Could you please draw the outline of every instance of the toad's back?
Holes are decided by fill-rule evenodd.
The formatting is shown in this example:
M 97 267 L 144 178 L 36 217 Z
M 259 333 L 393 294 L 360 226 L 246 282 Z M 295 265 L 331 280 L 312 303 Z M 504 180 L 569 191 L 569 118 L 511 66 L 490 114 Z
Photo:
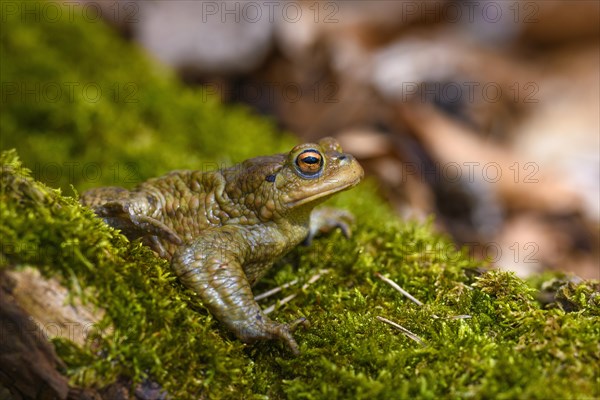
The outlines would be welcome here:
M 231 210 L 231 200 L 224 192 L 224 178 L 220 172 L 203 173 L 199 171 L 180 170 L 172 172 L 164 176 L 146 181 L 131 191 L 117 187 L 107 187 L 92 189 L 84 193 L 81 198 L 82 204 L 89 206 L 110 225 L 121 230 L 131 240 L 141 238 L 164 258 L 170 259 L 178 246 L 195 238 L 205 229 L 226 224 L 231 218 L 225 210 Z

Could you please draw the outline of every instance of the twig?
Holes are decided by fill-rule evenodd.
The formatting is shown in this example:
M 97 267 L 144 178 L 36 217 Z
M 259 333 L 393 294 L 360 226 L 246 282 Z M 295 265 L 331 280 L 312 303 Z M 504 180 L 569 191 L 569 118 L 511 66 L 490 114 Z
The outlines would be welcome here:
M 463 319 L 469 319 L 473 317 L 470 315 L 459 315 L 457 316 L 449 317 L 450 320 Z
M 375 273 L 376 276 L 380 279 L 387 283 L 406 297 L 415 303 L 420 306 L 424 306 L 422 302 L 418 300 L 409 293 L 402 288 L 400 286 L 390 279 L 385 277 L 379 273 Z
M 309 285 L 317 281 L 323 275 L 329 272 L 329 270 L 321 270 L 316 274 L 314 275 L 302 286 L 301 290 L 308 289 Z M 278 302 L 278 305 L 283 305 L 295 298 L 297 296 L 297 292 L 293 294 L 289 295 L 284 298 Z M 292 282 L 285 284 L 280 287 L 273 289 L 266 293 L 272 292 L 274 289 L 280 289 L 275 291 L 275 293 L 281 290 L 285 287 L 288 287 L 296 282 L 296 280 L 292 281 Z M 268 314 L 274 311 L 276 304 L 273 304 L 262 311 L 264 314 Z M 258 295 L 262 298 L 267 297 L 264 294 Z
M 263 312 L 265 315 L 270 313 L 274 311 L 276 306 L 276 304 L 281 305 L 283 305 L 295 298 L 297 295 L 296 293 L 287 296 L 277 303 L 275 304 L 270 305 L 270 306 L 263 310 Z
M 402 294 L 420 306 L 424 304 L 418 300 L 411 295 L 403 289 L 393 281 L 385 277 L 378 273 L 375 273 L 376 276 L 397 290 Z M 472 317 L 469 315 L 459 315 L 457 316 L 449 317 L 447 318 L 453 320 L 458 319 L 467 319 Z M 441 318 L 434 314 L 433 313 L 432 318 L 438 319 Z
M 281 291 L 286 288 L 287 288 L 298 283 L 297 279 L 292 280 L 292 281 L 276 287 L 272 289 L 255 296 L 255 301 L 259 301 L 266 298 L 271 296 Z
M 379 320 L 392 326 L 399 330 L 405 335 L 423 346 L 425 346 L 425 344 L 423 340 L 415 334 L 398 324 L 392 321 L 380 316 L 375 317 Z

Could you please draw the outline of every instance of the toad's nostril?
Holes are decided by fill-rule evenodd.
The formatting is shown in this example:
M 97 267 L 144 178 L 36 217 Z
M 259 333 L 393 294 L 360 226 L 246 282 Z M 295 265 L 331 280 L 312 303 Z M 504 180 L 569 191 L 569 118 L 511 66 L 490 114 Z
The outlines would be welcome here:
M 340 154 L 337 158 L 339 161 L 341 165 L 347 165 L 351 164 L 354 159 L 354 158 L 352 155 L 348 154 Z

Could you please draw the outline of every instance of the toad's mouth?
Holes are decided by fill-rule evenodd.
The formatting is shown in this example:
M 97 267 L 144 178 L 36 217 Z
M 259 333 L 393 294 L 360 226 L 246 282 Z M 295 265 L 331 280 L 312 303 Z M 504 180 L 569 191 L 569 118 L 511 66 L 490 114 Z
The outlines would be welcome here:
M 341 186 L 332 187 L 331 189 L 318 192 L 318 193 L 313 194 L 306 197 L 291 201 L 286 203 L 287 206 L 291 208 L 300 206 L 314 201 L 319 199 L 327 197 L 339 192 L 349 189 L 357 185 L 361 181 L 362 175 L 353 181 Z

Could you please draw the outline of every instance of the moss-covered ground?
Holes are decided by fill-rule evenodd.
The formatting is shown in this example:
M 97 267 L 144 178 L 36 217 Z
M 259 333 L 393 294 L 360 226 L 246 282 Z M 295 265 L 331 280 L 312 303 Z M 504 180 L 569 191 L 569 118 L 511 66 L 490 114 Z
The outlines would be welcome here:
M 447 238 L 433 232 L 432 226 L 399 221 L 377 197 L 370 181 L 336 199 L 335 204 L 352 210 L 358 220 L 352 238 L 346 241 L 339 232 L 288 254 L 256 288 L 257 293 L 298 278 L 300 283 L 284 290 L 278 298 L 297 292 L 298 297 L 270 314 L 280 322 L 306 316 L 312 325 L 295 333 L 302 354 L 294 358 L 281 344 L 272 342 L 244 345 L 223 329 L 176 279 L 165 262 L 137 242 L 131 243 L 77 203 L 75 191 L 99 185 L 129 185 L 176 168 L 210 168 L 256 155 L 288 150 L 296 141 L 288 135 L 278 133 L 271 123 L 240 108 L 225 107 L 200 90 L 183 87 L 172 75 L 133 45 L 122 40 L 102 22 L 65 9 L 58 20 L 43 10 L 47 3 L 15 2 L 16 8 L 2 7 L 1 46 L 2 109 L 0 120 L 2 150 L 17 149 L 2 153 L 1 208 L 2 269 L 31 265 L 61 280 L 75 295 L 104 308 L 107 314 L 97 328 L 102 336 L 80 349 L 64 340 L 55 340 L 57 351 L 69 367 L 65 372 L 76 385 L 102 386 L 120 375 L 140 380 L 148 377 L 162 385 L 175 399 L 216 398 L 293 398 L 297 399 L 346 398 L 512 398 L 529 399 L 598 398 L 599 390 L 600 299 L 597 282 L 564 285 L 559 292 L 561 301 L 542 305 L 536 299 L 543 278 L 529 284 L 506 272 L 481 272 L 481 264 L 453 247 Z M 425 304 L 419 307 L 376 277 L 378 273 L 390 278 Z M 421 344 L 378 320 L 378 315 L 396 322 L 420 337 Z M 329 271 L 303 291 L 302 284 L 323 268 Z

